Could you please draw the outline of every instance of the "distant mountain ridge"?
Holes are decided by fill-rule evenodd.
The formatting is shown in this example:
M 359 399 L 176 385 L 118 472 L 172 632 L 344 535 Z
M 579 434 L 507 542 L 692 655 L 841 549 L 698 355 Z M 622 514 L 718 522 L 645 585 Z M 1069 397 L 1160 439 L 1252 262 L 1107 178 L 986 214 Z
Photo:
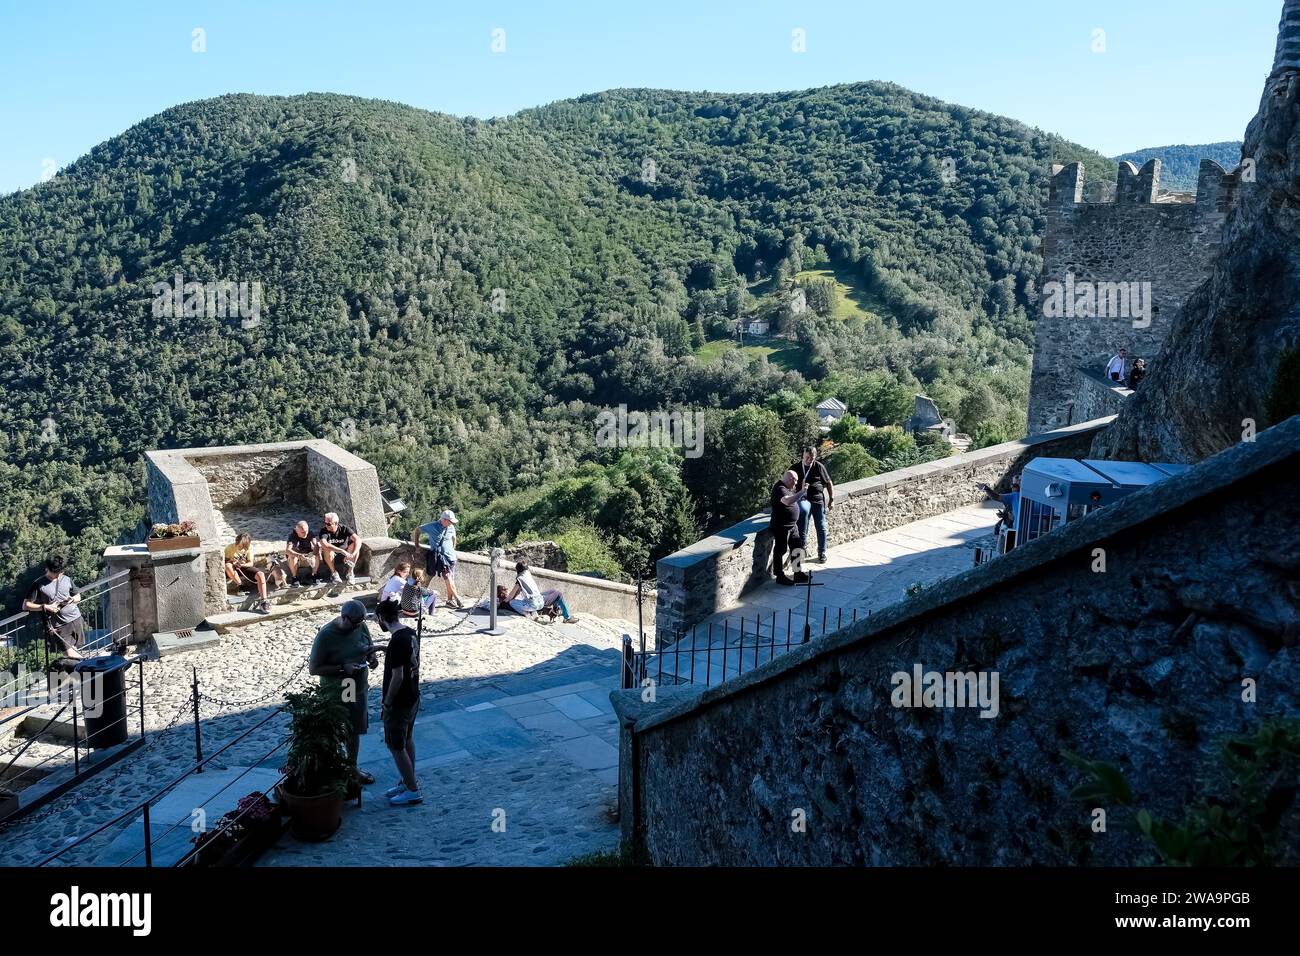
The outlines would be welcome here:
M 1166 190 L 1183 191 L 1195 191 L 1200 160 L 1205 157 L 1219 164 L 1226 171 L 1231 171 L 1240 163 L 1242 141 L 1226 141 L 1215 143 L 1194 145 L 1180 144 L 1145 148 L 1113 157 L 1116 163 L 1129 161 L 1139 168 L 1153 157 L 1161 160 L 1161 187 Z

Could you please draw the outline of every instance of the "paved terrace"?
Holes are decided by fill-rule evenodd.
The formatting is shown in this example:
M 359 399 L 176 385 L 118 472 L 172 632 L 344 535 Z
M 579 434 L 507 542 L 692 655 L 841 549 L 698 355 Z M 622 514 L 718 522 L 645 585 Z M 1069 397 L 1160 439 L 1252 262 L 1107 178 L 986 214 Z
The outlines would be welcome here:
M 987 501 L 830 547 L 826 565 L 809 564 L 815 587 L 783 587 L 773 579 L 746 593 L 735 607 L 718 612 L 696 626 L 685 639 L 665 652 L 662 663 L 664 680 L 714 684 L 748 670 L 779 655 L 802 641 L 807 607 L 812 638 L 834 631 L 858 618 L 906 599 L 911 588 L 926 587 L 973 567 L 975 546 L 992 544 L 999 504 Z M 834 540 L 835 510 L 828 514 L 830 541 Z M 650 677 L 658 677 L 659 660 L 652 658 Z
M 416 727 L 417 769 L 426 800 L 417 807 L 391 808 L 381 794 L 397 777 L 381 738 L 378 672 L 370 680 L 371 731 L 363 738 L 360 762 L 377 776 L 360 805 L 345 804 L 343 827 L 330 841 L 302 844 L 287 834 L 261 861 L 263 865 L 556 865 L 618 844 L 618 828 L 611 814 L 616 803 L 617 725 L 608 696 L 619 684 L 622 627 L 584 614 L 579 624 L 542 626 L 512 614 L 501 615 L 504 636 L 485 635 L 486 614 L 463 615 L 439 608 L 428 622 L 422 649 L 422 711 Z M 323 610 L 237 628 L 223 635 L 219 645 L 146 663 L 148 745 L 30 817 L 0 829 L 0 866 L 27 866 L 139 802 L 194 761 L 194 738 L 188 700 L 191 666 L 197 669 L 203 697 L 201 711 L 204 754 L 210 754 L 269 715 L 284 693 L 309 684 L 303 665 L 315 631 L 335 612 Z M 154 866 L 169 865 L 188 850 L 196 807 L 213 823 L 245 794 L 274 784 L 285 752 L 264 756 L 287 732 L 287 716 L 273 718 L 159 800 L 151 811 Z M 143 820 L 137 815 L 69 852 L 64 864 L 141 867 Z

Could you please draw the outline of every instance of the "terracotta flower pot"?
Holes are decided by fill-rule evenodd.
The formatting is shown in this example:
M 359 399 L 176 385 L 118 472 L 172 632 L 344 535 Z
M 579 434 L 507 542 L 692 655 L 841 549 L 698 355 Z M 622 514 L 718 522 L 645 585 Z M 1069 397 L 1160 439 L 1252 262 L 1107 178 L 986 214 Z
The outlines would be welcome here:
M 186 549 L 197 549 L 200 545 L 200 539 L 197 534 L 164 538 L 155 538 L 151 537 L 146 539 L 147 552 L 152 553 Z
M 312 842 L 324 841 L 333 835 L 341 825 L 341 813 L 344 800 L 343 795 L 338 793 L 306 797 L 293 794 L 283 785 L 277 787 L 277 794 L 291 820 L 291 831 L 297 839 Z

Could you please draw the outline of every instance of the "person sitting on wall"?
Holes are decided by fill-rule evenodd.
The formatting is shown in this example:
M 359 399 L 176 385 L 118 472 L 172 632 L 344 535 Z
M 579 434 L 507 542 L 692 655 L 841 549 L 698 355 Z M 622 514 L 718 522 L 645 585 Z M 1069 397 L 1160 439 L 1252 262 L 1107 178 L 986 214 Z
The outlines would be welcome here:
M 227 579 L 241 591 L 251 591 L 255 589 L 260 599 L 253 605 L 253 610 L 258 613 L 270 613 L 271 607 L 268 597 L 267 574 L 255 566 L 251 555 L 251 535 L 247 533 L 237 533 L 235 542 L 225 547 L 223 554 L 224 558 L 224 569 Z
M 307 521 L 298 521 L 286 540 L 284 567 L 287 573 L 291 586 L 300 586 L 300 570 L 305 568 L 310 578 L 316 578 L 320 563 L 319 550 L 316 537 L 312 535 Z
M 796 561 L 793 579 L 786 575 L 784 565 L 787 552 L 802 552 L 803 542 L 797 531 L 800 514 L 800 503 L 806 496 L 806 490 L 796 490 L 799 478 L 795 471 L 789 469 L 772 487 L 770 496 L 771 514 L 769 525 L 773 538 L 773 569 L 778 583 L 789 586 L 807 581 L 808 577 Z
M 1122 384 L 1125 380 L 1126 376 L 1127 358 L 1127 352 L 1125 348 L 1120 348 L 1117 354 L 1112 357 L 1107 365 L 1106 376 L 1111 382 Z
M 1015 530 L 1019 506 L 1021 478 L 1019 474 L 1012 476 L 1010 484 L 1010 491 L 1004 494 L 997 493 L 988 484 L 980 483 L 976 486 L 987 494 L 988 499 L 998 501 L 1004 505 L 1004 509 L 999 512 L 999 524 L 994 528 L 995 535 L 1002 526 L 1010 530 Z
M 330 512 L 324 515 L 322 529 L 318 535 L 318 540 L 321 556 L 329 572 L 331 583 L 338 584 L 346 583 L 350 585 L 355 583 L 354 570 L 359 557 L 361 545 L 359 536 L 346 525 L 341 524 L 337 513 Z
M 557 607 L 565 623 L 577 623 L 579 619 L 571 614 L 562 593 L 555 589 L 542 590 L 537 584 L 525 562 L 519 561 L 515 566 L 517 577 L 515 584 L 505 597 L 511 608 L 521 615 L 532 618 L 544 608 Z
M 1126 384 L 1130 390 L 1135 390 L 1146 375 L 1147 371 L 1145 365 L 1144 359 L 1137 358 L 1130 372 Z
M 418 570 L 413 572 L 402 590 L 400 597 L 398 626 L 416 626 L 424 616 L 431 614 L 436 607 L 436 594 L 427 585 L 428 577 Z
M 413 579 L 411 563 L 403 560 L 396 565 L 391 576 L 380 590 L 376 605 L 376 617 L 382 629 L 391 634 L 397 628 L 403 588 Z

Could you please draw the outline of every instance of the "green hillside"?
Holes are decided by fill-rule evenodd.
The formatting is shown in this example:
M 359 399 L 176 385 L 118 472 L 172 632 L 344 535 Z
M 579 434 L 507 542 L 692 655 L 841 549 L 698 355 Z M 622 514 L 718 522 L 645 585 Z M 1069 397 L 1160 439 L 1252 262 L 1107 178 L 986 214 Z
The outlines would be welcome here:
M 1216 143 L 1195 145 L 1181 144 L 1143 149 L 1114 157 L 1115 163 L 1129 161 L 1139 168 L 1151 159 L 1158 158 L 1161 162 L 1161 187 L 1170 190 L 1195 192 L 1201 158 L 1213 160 L 1226 171 L 1234 170 L 1240 162 L 1242 142 L 1238 141 L 1228 141 Z
M 22 579 L 50 549 L 68 550 L 82 579 L 93 573 L 100 549 L 132 533 L 143 512 L 139 455 L 148 448 L 354 435 L 349 444 L 406 493 L 414 517 L 446 504 L 472 513 L 497 497 L 570 472 L 586 460 L 612 465 L 613 453 L 595 447 L 593 417 L 601 406 L 738 408 L 831 374 L 883 371 L 905 386 L 923 385 L 950 409 L 974 393 L 991 423 L 1022 414 L 1032 326 L 1025 307 L 1041 264 L 1036 250 L 1048 163 L 1082 158 L 1100 179 L 1114 174 L 1104 157 L 1012 121 L 875 83 L 782 94 L 737 96 L 619 89 L 483 123 L 344 95 L 232 96 L 181 105 L 135 125 L 37 187 L 0 198 L 0 581 Z M 791 333 L 803 375 L 771 362 L 699 361 L 691 353 L 756 305 L 750 285 L 783 289 L 808 263 L 833 267 L 873 315 L 802 315 Z M 180 273 L 186 281 L 260 282 L 261 321 L 249 328 L 236 317 L 156 317 L 154 286 Z M 613 506 L 573 505 L 598 536 L 617 537 L 629 524 Z M 608 480 L 610 500 L 658 515 L 623 465 Z M 647 532 L 617 552 L 649 558 L 671 544 Z

